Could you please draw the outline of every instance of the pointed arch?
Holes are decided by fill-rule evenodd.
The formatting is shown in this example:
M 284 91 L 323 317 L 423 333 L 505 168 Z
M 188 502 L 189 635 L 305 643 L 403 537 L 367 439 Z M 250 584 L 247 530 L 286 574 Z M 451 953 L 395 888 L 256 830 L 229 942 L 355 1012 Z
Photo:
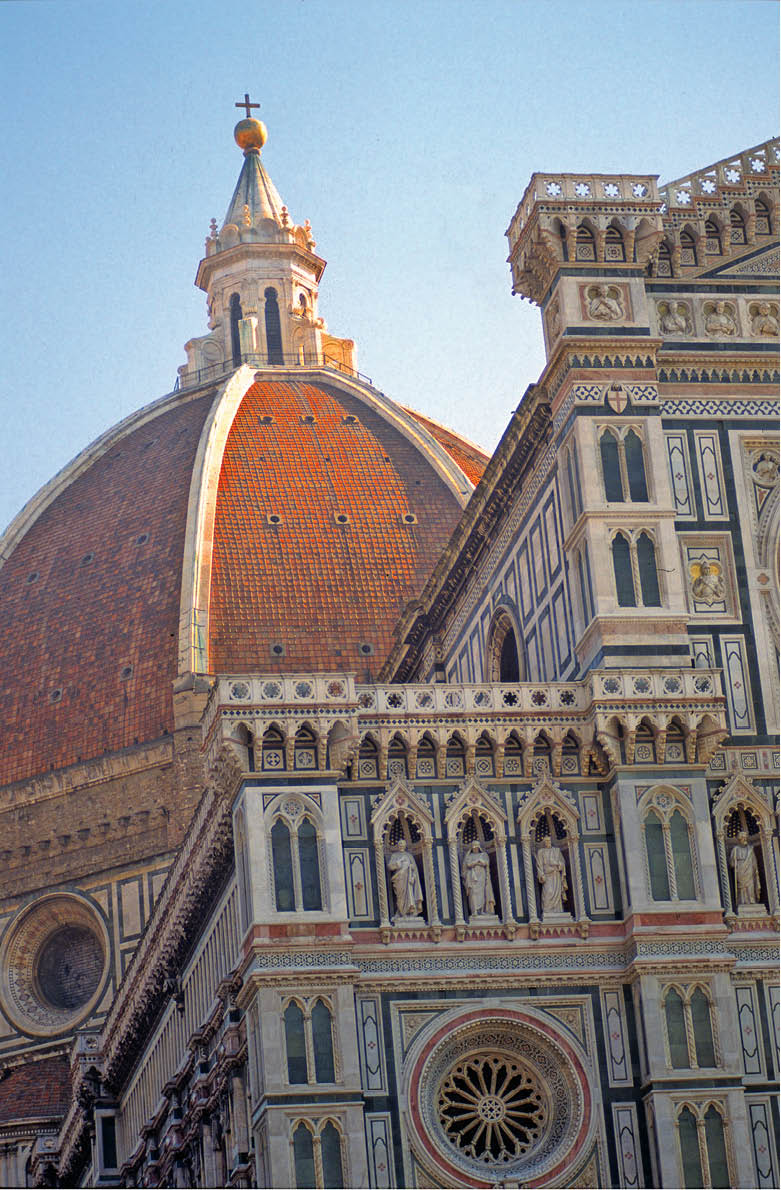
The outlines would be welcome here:
M 487 921 L 499 908 L 501 920 L 511 937 L 514 931 L 506 850 L 507 836 L 506 816 L 497 798 L 471 777 L 449 801 L 445 815 L 456 928 L 461 934 L 468 915 L 469 922 Z
M 647 888 L 650 899 L 654 901 L 697 901 L 702 896 L 692 804 L 681 791 L 670 785 L 658 785 L 645 792 L 638 804 L 638 814 L 644 830 Z
M 395 777 L 376 802 L 371 815 L 372 834 L 374 839 L 381 935 L 384 941 L 390 940 L 391 928 L 420 928 L 420 917 L 424 915 L 431 935 L 438 938 L 441 929 L 433 865 L 433 816 L 426 801 L 405 781 Z M 404 869 L 399 860 L 391 868 L 391 854 L 400 850 L 408 852 L 417 867 L 423 914 L 396 911 L 391 922 L 391 911 L 395 906 L 391 896 L 393 871 L 403 873 Z M 414 873 L 409 870 L 411 900 L 417 899 L 417 891 L 414 887 Z
M 772 914 L 777 914 L 779 906 L 779 885 L 774 843 L 776 831 L 773 811 L 766 798 L 752 783 L 739 774 L 734 774 L 714 798 L 713 821 L 716 838 L 718 871 L 723 903 L 728 915 L 737 916 L 739 905 L 737 882 L 737 869 L 739 859 L 744 886 L 750 886 L 753 866 L 746 850 L 734 855 L 737 846 L 753 850 L 756 867 L 754 888 L 759 887 L 760 903 Z
M 537 886 L 545 883 L 547 861 L 556 857 L 543 857 L 546 863 L 538 862 L 538 854 L 544 848 L 560 852 L 564 860 L 562 887 L 562 909 L 578 922 L 583 936 L 588 933 L 588 918 L 585 905 L 580 856 L 580 815 L 576 804 L 569 792 L 552 782 L 549 776 L 542 776 L 532 790 L 521 797 L 517 818 L 517 823 L 522 845 L 527 899 L 530 923 L 535 924 L 546 919 L 541 888 L 538 893 Z

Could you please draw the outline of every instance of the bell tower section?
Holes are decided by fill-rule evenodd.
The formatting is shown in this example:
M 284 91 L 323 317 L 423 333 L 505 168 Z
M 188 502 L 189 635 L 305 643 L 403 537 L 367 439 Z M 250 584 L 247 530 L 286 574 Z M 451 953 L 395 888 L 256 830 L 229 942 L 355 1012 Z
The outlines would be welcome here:
M 689 654 L 686 605 L 675 527 L 675 508 L 666 464 L 659 404 L 657 354 L 663 341 L 654 334 L 646 288 L 646 271 L 663 238 L 663 205 L 654 176 L 534 174 L 507 231 L 513 291 L 536 303 L 542 311 L 547 364 L 542 380 L 550 405 L 570 584 L 576 615 L 576 650 L 582 670 L 597 665 L 679 665 Z

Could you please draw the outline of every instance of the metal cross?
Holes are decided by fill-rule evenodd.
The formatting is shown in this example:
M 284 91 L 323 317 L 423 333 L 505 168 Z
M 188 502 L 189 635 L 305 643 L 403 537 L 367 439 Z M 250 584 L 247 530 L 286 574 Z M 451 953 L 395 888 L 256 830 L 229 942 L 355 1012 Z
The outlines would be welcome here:
M 251 109 L 260 107 L 260 103 L 251 103 L 249 97 L 248 93 L 245 93 L 243 101 L 237 102 L 234 106 L 238 108 L 245 108 L 247 118 L 251 118 Z

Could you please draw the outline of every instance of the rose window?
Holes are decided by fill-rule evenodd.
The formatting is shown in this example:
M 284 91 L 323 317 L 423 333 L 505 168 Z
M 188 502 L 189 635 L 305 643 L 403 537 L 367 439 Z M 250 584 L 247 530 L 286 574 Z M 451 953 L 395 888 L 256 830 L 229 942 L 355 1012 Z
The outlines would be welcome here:
M 438 1104 L 439 1117 L 448 1139 L 467 1156 L 481 1160 L 487 1164 L 511 1162 L 521 1156 L 538 1141 L 547 1118 L 546 1100 L 536 1078 L 510 1055 L 476 1055 L 453 1068 L 441 1085 Z
M 591 1113 L 586 1074 L 569 1043 L 562 1044 L 552 1019 L 531 1009 L 498 1008 L 482 1010 L 479 1014 L 460 1008 L 431 1024 L 436 1036 L 427 1038 L 425 1029 L 411 1048 L 406 1066 L 410 1100 L 410 1140 L 431 1181 L 418 1184 L 465 1186 L 510 1179 L 525 1182 L 539 1181 L 556 1169 L 556 1177 L 575 1158 Z

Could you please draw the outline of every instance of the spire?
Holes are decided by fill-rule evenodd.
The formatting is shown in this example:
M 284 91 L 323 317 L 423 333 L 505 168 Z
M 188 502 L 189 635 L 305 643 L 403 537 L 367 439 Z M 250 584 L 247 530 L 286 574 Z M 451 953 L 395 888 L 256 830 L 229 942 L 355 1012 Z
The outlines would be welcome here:
M 240 228 L 253 226 L 262 232 L 262 221 L 271 220 L 279 227 L 285 226 L 286 209 L 276 188 L 266 172 L 261 161 L 261 150 L 267 139 L 267 133 L 264 123 L 251 117 L 240 121 L 234 131 L 235 142 L 243 149 L 245 160 L 226 214 L 223 226 L 233 225 Z
M 248 113 L 234 128 L 234 137 L 245 158 L 221 228 L 213 218 L 196 276 L 196 285 L 206 293 L 209 334 L 191 339 L 186 345 L 188 361 L 179 371 L 181 383 L 194 383 L 250 360 L 254 366 L 322 365 L 326 359 L 345 372 L 355 370 L 353 341 L 331 336 L 318 312 L 318 286 L 327 262 L 315 254 L 316 245 L 309 220 L 300 225 L 295 224 L 261 162 L 261 152 L 268 135 L 264 124 L 249 114 L 254 105 L 246 94 L 243 102 L 236 104 Z

